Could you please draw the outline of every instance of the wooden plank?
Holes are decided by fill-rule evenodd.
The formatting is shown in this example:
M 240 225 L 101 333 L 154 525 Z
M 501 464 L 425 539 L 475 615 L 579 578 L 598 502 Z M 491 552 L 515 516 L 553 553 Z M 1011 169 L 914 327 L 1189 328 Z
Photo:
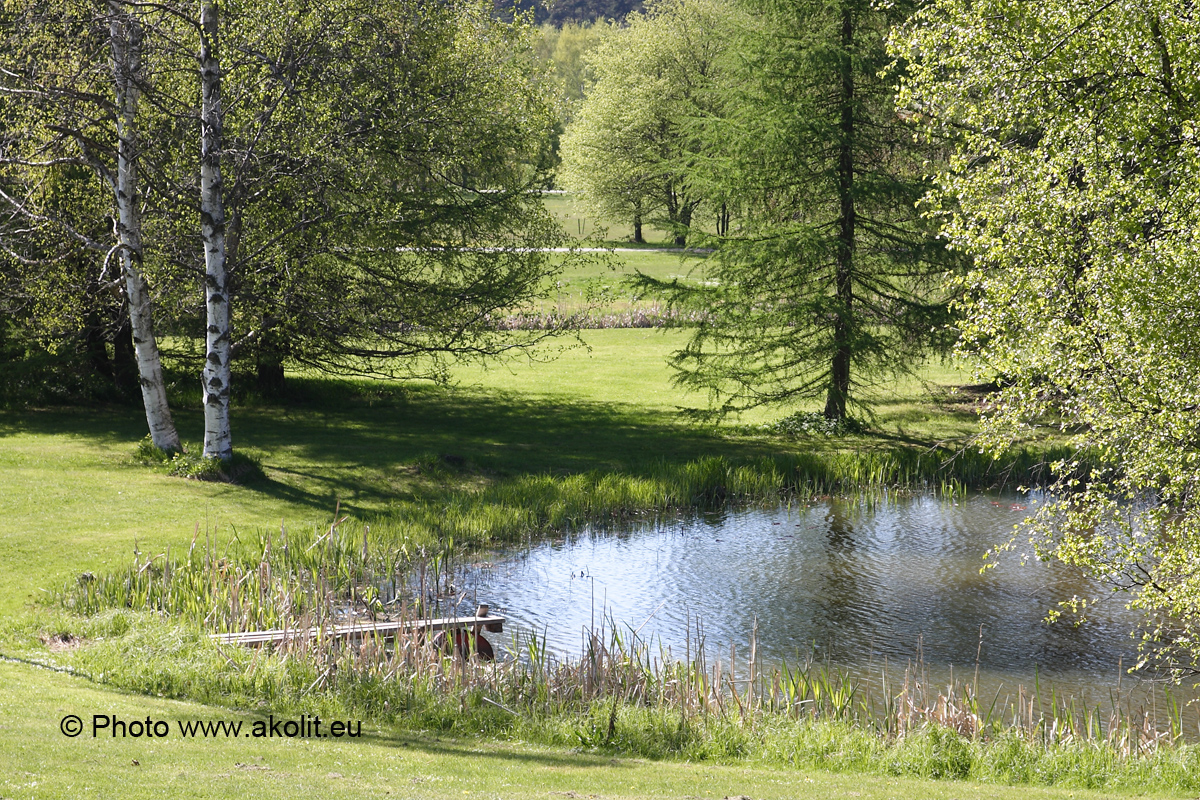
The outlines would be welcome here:
M 387 640 L 395 638 L 399 632 L 425 633 L 443 630 L 466 628 L 495 632 L 502 631 L 505 618 L 501 616 L 489 615 L 480 617 L 455 617 L 410 621 L 365 621 L 310 629 L 271 629 L 267 630 L 213 634 L 209 637 L 222 644 L 237 644 L 251 646 L 261 646 L 265 644 L 278 644 L 288 641 L 323 636 L 348 639 L 379 638 Z

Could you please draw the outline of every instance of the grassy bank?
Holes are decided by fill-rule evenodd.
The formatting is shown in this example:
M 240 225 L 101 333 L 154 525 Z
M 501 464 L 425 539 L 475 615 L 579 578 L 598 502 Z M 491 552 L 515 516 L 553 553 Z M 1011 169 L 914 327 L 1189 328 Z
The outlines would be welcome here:
M 967 450 L 947 463 L 941 457 L 957 453 L 975 424 L 969 397 L 950 395 L 948 386 L 962 377 L 934 363 L 920 377 L 885 387 L 873 430 L 861 436 L 787 438 L 761 428 L 786 412 L 758 412 L 713 427 L 686 425 L 676 408 L 696 402 L 671 384 L 662 359 L 677 342 L 679 332 L 601 330 L 584 333 L 588 346 L 565 350 L 554 362 L 520 361 L 503 367 L 458 369 L 458 387 L 324 380 L 292 376 L 292 394 L 284 404 L 245 400 L 234 410 L 235 447 L 261 464 L 266 478 L 238 486 L 179 480 L 133 458 L 146 422 L 134 407 L 60 408 L 0 412 L 0 577 L 9 588 L 0 601 L 0 611 L 12 613 L 44 590 L 57 588 L 78 572 L 111 570 L 123 565 L 137 542 L 145 552 L 187 546 L 196 527 L 222 540 L 233 532 L 325 524 L 337 510 L 356 518 L 408 528 L 433 518 L 460 520 L 458 540 L 485 543 L 484 533 L 516 537 L 568 520 L 690 505 L 697 499 L 767 500 L 792 491 L 826 492 L 858 482 L 987 483 L 1004 474 Z M 199 441 L 203 423 L 192 404 L 178 407 L 177 420 L 184 440 Z M 943 440 L 948 447 L 938 455 L 929 449 Z
M 1149 770 L 1191 769 L 1188 749 L 1132 760 L 1089 740 L 1076 749 L 973 740 L 921 726 L 905 738 L 836 716 L 817 719 L 761 706 L 735 712 L 744 700 L 715 681 L 703 712 L 666 697 L 671 676 L 625 656 L 625 678 L 569 680 L 546 660 L 533 672 L 485 673 L 415 651 L 409 664 L 382 650 L 262 653 L 217 647 L 204 635 L 211 630 L 320 623 L 340 605 L 372 603 L 362 589 L 406 569 L 443 570 L 464 551 L 583 524 L 725 504 L 772 503 L 846 491 L 939 490 L 1022 482 L 1034 475 L 1047 452 L 1027 452 L 997 465 L 964 447 L 975 425 L 975 393 L 952 391 L 965 377 L 933 361 L 914 376 L 875 387 L 868 431 L 848 436 L 794 435 L 774 426 L 781 416 L 811 408 L 754 411 L 704 428 L 685 422 L 679 408 L 704 403 L 675 388 L 663 361 L 688 335 L 680 330 L 600 329 L 505 365 L 455 367 L 452 386 L 333 380 L 293 373 L 283 401 L 243 396 L 234 406 L 235 447 L 262 470 L 239 485 L 185 481 L 135 456 L 145 419 L 132 407 L 30 409 L 0 412 L 0 616 L 0 651 L 85 672 L 108 688 L 23 666 L 4 666 L 13 689 L 7 709 L 26 739 L 5 738 L 0 753 L 25 776 L 1 791 L 22 796 L 77 796 L 84 787 L 118 786 L 124 797 L 167 786 L 187 796 L 216 779 L 239 793 L 278 795 L 254 773 L 264 764 L 311 795 L 328 791 L 335 773 L 350 790 L 442 797 L 485 789 L 505 797 L 557 791 L 636 797 L 666 794 L 770 797 L 855 788 L 863 796 L 1012 795 L 1003 789 L 906 783 L 911 776 L 1144 789 Z M 341 744 L 229 746 L 240 761 L 215 773 L 207 761 L 215 742 L 91 743 L 67 741 L 41 720 L 76 708 L 215 716 L 213 708 L 172 703 L 159 697 L 194 700 L 261 713 L 355 714 L 369 721 L 372 735 L 352 748 Z M 623 295 L 622 275 L 597 260 L 564 277 L 560 303 L 571 312 L 602 296 L 609 309 L 642 301 Z M 177 373 L 177 421 L 185 441 L 202 437 L 192 374 Z M 648 252 L 626 260 L 660 277 L 687 272 L 678 255 Z M 621 754 L 705 761 L 704 767 L 612 760 Z M 847 780 L 803 771 L 815 766 L 876 774 Z M 468 750 L 501 769 L 491 776 L 460 758 Z M 593 779 L 601 765 L 616 765 L 627 778 Z M 1173 777 L 1152 784 L 1164 791 L 1192 785 Z M 445 734 L 474 738 L 474 744 L 439 745 Z M 51 691 L 79 703 L 46 707 Z M 528 641 L 526 664 L 545 657 Z
M 1126 792 L 1091 792 L 1078 789 L 1025 787 L 1019 790 L 967 782 L 928 782 L 908 778 L 834 773 L 826 770 L 788 769 L 743 762 L 730 765 L 651 761 L 506 742 L 476 736 L 466 739 L 404 733 L 385 726 L 365 725 L 361 739 L 185 739 L 177 735 L 159 739 L 64 738 L 57 728 L 67 713 L 90 721 L 93 714 L 170 721 L 173 734 L 179 721 L 241 721 L 249 725 L 265 717 L 196 703 L 118 693 L 82 679 L 16 664 L 0 663 L 0 681 L 7 690 L 0 699 L 6 730 L 0 741 L 0 760 L 6 765 L 0 780 L 0 795 L 16 798 L 153 797 L 265 798 L 269 797 L 392 796 L 423 798 L 589 796 L 635 800 L 654 797 L 751 797 L 761 800 L 819 797 L 970 799 L 1022 797 L 1032 800 L 1085 800 L 1129 796 Z M 1180 797 L 1184 794 L 1166 791 L 1149 796 Z
M 1195 792 L 1200 786 L 1200 748 L 1172 745 L 1169 737 L 1131 716 L 1100 720 L 1065 707 L 1044 714 L 1043 698 L 1030 698 L 1012 709 L 982 709 L 965 685 L 950 693 L 922 686 L 915 678 L 875 701 L 836 672 L 816 663 L 751 667 L 747 679 L 736 680 L 719 661 L 709 666 L 701 653 L 688 662 L 665 662 L 641 644 L 610 634 L 576 662 L 556 660 L 529 641 L 526 659 L 491 666 L 444 657 L 409 639 L 389 649 L 370 641 L 349 649 L 327 641 L 297 642 L 270 653 L 214 645 L 200 628 L 156 615 L 117 610 L 85 618 L 42 619 L 42 631 L 54 630 L 55 653 L 32 657 L 138 694 L 134 697 L 191 699 L 211 705 L 206 717 L 364 719 L 368 730 L 425 741 L 447 736 L 500 743 L 499 748 L 547 747 L 564 756 L 664 759 L 717 769 L 719 765 L 857 774 L 869 785 L 899 778 L 990 783 L 996 796 L 1016 795 L 1000 787 L 1053 785 L 1059 788 L 1145 793 Z M 10 631 L 9 648 L 34 633 Z M 257 709 L 257 714 L 230 713 L 228 709 Z M 54 720 L 76 709 L 65 705 Z

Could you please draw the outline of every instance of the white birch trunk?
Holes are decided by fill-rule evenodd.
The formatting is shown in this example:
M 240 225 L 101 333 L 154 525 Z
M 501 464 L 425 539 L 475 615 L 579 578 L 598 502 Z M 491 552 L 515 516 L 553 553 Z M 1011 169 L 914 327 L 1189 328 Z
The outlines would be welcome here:
M 206 332 L 206 355 L 203 373 L 203 402 L 205 427 L 204 456 L 228 461 L 232 456 L 230 409 L 230 364 L 231 330 L 223 201 L 223 181 L 221 166 L 223 112 L 221 94 L 221 80 L 218 41 L 219 12 L 216 0 L 202 0 L 200 68 L 201 82 L 201 163 L 200 172 L 201 228 L 206 270 L 205 283 L 207 321 Z
M 154 331 L 153 308 L 148 284 L 142 273 L 142 242 L 137 160 L 139 156 L 136 115 L 139 99 L 138 77 L 141 70 L 141 50 L 143 35 L 140 25 L 126 14 L 117 0 L 109 0 L 110 26 L 110 41 L 117 113 L 118 154 L 115 193 L 118 212 L 117 231 L 122 269 L 144 406 L 153 444 L 167 452 L 180 452 L 181 445 L 168 404 L 159 351 Z

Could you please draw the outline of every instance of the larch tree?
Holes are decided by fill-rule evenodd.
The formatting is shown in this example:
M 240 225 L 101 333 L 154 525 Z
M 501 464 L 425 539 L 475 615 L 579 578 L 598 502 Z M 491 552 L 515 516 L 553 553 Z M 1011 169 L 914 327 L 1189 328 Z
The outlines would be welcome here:
M 916 207 L 927 188 L 926 163 L 937 151 L 914 142 L 913 130 L 895 110 L 895 71 L 882 75 L 891 62 L 885 44 L 890 27 L 906 18 L 907 4 L 876 5 L 865 0 L 761 0 L 749 4 L 750 16 L 740 31 L 736 73 L 716 114 L 696 119 L 694 134 L 706 143 L 690 174 L 739 211 L 721 235 L 697 238 L 716 249 L 705 267 L 706 285 L 676 284 L 667 288 L 675 303 L 703 308 L 705 317 L 673 360 L 681 385 L 711 393 L 710 414 L 763 406 L 823 399 L 825 418 L 844 420 L 864 383 L 908 368 L 946 338 L 948 295 L 943 282 L 952 263 L 935 237 L 936 229 Z
M 997 450 L 1050 424 L 1070 438 L 1079 454 L 1053 465 L 1058 479 L 1052 497 L 1029 528 L 1037 556 L 1075 564 L 1130 594 L 1132 604 L 1148 613 L 1143 635 L 1145 659 L 1192 674 L 1200 670 L 1200 198 L 1200 23 L 1190 5 L 1152 0 L 1018 3 L 935 0 L 894 36 L 894 52 L 912 63 L 901 100 L 935 135 L 957 137 L 957 151 L 939 180 L 935 199 L 947 215 L 950 244 L 974 257 L 974 270 L 966 277 L 962 349 L 1001 382 L 984 419 L 984 443 Z M 1067 605 L 1080 612 L 1095 598 L 1066 598 Z
M 5 393 L 11 398 L 76 398 L 93 394 L 129 398 L 140 394 L 132 338 L 119 284 L 103 277 L 104 254 L 78 242 L 67 241 L 49 224 L 30 229 L 27 221 L 20 224 L 28 230 L 16 253 L 6 252 L 0 240 L 0 337 L 5 340 L 7 367 Z M 113 198 L 91 170 L 75 165 L 63 165 L 46 173 L 35 198 L 28 198 L 43 216 L 54 218 L 69 213 L 91 242 L 104 242 L 111 234 L 111 224 L 105 216 Z M 10 196 L 19 189 L 17 183 L 0 186 Z M 66 364 L 74 369 L 59 369 Z

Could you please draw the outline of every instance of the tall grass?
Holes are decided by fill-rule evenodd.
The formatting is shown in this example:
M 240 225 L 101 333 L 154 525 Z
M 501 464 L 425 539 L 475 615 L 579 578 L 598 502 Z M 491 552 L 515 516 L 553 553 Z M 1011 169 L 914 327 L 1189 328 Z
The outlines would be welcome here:
M 331 603 L 368 610 L 393 598 L 377 598 L 378 586 L 395 585 L 399 575 L 420 574 L 420 595 L 449 573 L 454 560 L 465 552 L 588 524 L 716 506 L 798 502 L 851 491 L 869 498 L 897 490 L 925 490 L 957 497 L 969 487 L 1010 475 L 1035 476 L 1041 461 L 1027 452 L 1019 454 L 1000 471 L 995 463 L 978 455 L 960 454 L 950 463 L 941 452 L 895 450 L 814 452 L 741 461 L 714 456 L 679 464 L 662 463 L 640 475 L 595 471 L 565 476 L 540 475 L 513 477 L 470 492 L 455 485 L 432 490 L 422 499 L 398 504 L 391 513 L 363 522 L 338 515 L 325 529 L 261 531 L 247 537 L 235 531 L 223 545 L 215 545 L 197 526 L 186 552 L 137 553 L 127 570 L 97 576 L 87 574 L 63 591 L 63 602 L 84 615 L 117 606 L 180 615 L 218 632 L 283 627 L 316 614 L 315 624 Z
M 356 717 L 417 730 L 506 737 L 603 751 L 694 760 L 752 759 L 783 764 L 941 779 L 968 778 L 1009 783 L 1050 783 L 1098 788 L 1200 790 L 1200 750 L 1184 743 L 1180 720 L 1161 721 L 1141 709 L 1078 709 L 1067 699 L 1045 695 L 1037 686 L 1012 698 L 983 702 L 968 683 L 936 687 L 922 681 L 920 664 L 909 669 L 897 685 L 874 690 L 831 665 L 812 659 L 776 664 L 759 664 L 752 630 L 749 661 L 740 664 L 709 648 L 699 622 L 689 633 L 685 653 L 676 655 L 607 621 L 587 632 L 580 657 L 559 657 L 536 635 L 510 639 L 507 657 L 493 664 L 436 651 L 414 636 L 402 635 L 392 643 L 369 638 L 351 643 L 320 634 L 294 637 L 276 648 L 252 649 L 214 643 L 199 627 L 119 608 L 65 623 L 92 643 L 61 655 L 76 668 L 112 684 L 147 693 L 291 712 Z M 413 615 L 412 605 L 398 613 Z
M 372 613 L 384 610 L 378 586 L 395 585 L 400 577 L 414 572 L 420 576 L 419 594 L 423 596 L 451 572 L 457 550 L 452 538 L 442 541 L 406 535 L 394 527 L 385 535 L 374 534 L 370 526 L 338 516 L 327 528 L 293 533 L 282 526 L 278 533 L 264 532 L 245 538 L 236 532 L 222 545 L 214 545 L 206 531 L 202 540 L 198 525 L 186 552 L 135 553 L 132 564 L 123 571 L 97 576 L 86 572 L 59 595 L 64 606 L 87 616 L 115 607 L 158 612 L 199 625 L 207 630 L 223 632 L 324 624 L 353 611 Z
M 662 462 L 637 475 L 594 470 L 566 476 L 528 475 L 505 480 L 472 492 L 459 488 L 432 494 L 421 501 L 398 505 L 392 513 L 371 521 L 376 530 L 426 531 L 441 541 L 452 536 L 459 542 L 479 545 L 518 540 L 541 533 L 648 514 L 674 513 L 682 510 L 729 505 L 806 502 L 814 498 L 841 494 L 878 495 L 893 491 L 930 491 L 948 496 L 961 496 L 968 488 L 1041 483 L 1051 458 L 1044 452 L 1020 451 L 1000 463 L 975 451 L 922 450 L 900 447 L 880 450 L 831 450 L 738 460 L 722 456 L 705 457 L 680 464 Z

